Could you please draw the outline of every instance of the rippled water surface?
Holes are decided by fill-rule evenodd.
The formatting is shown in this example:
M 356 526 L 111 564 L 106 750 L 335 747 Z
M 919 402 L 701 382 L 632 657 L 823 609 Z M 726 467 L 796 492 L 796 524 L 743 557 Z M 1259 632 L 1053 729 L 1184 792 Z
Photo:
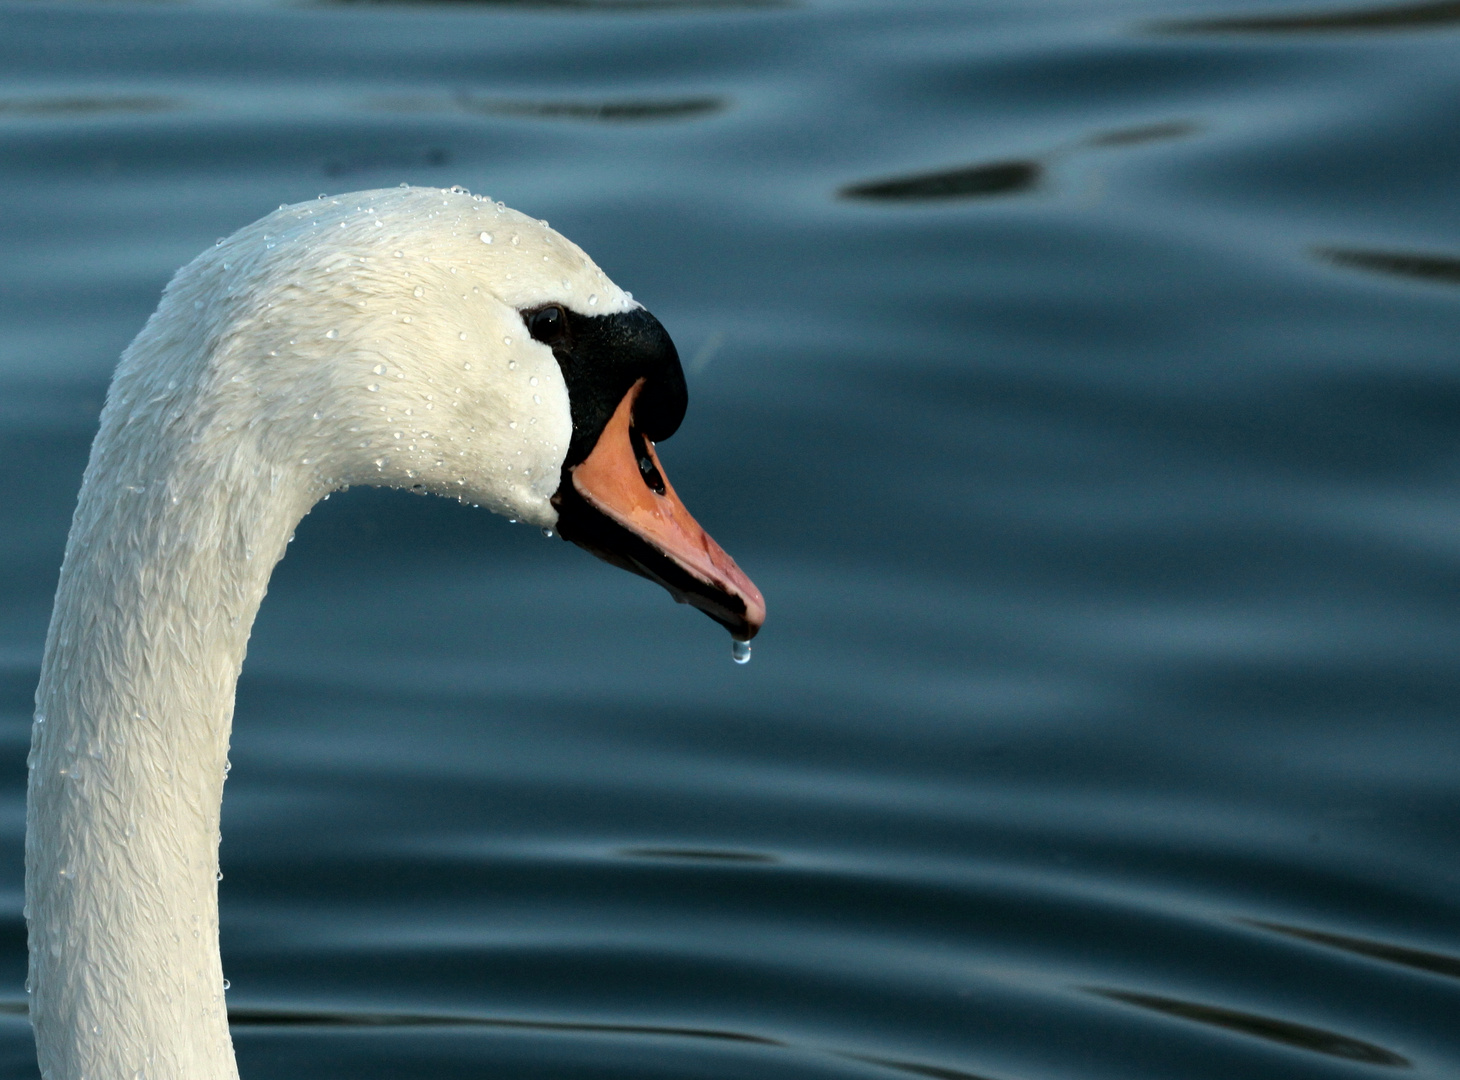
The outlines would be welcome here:
M 554 223 L 664 320 L 687 362 L 692 409 L 662 456 L 689 505 L 767 593 L 771 618 L 748 668 L 731 665 L 723 631 L 643 582 L 480 511 L 394 492 L 350 491 L 306 518 L 264 604 L 241 685 L 224 817 L 222 947 L 243 1077 L 796 1080 L 1456 1076 L 1460 1065 L 1460 4 L 1324 8 L 1294 2 L 604 2 L 285 5 L 0 2 L 0 566 L 0 1077 L 35 1076 L 24 1003 L 21 844 L 30 701 L 65 531 L 109 371 L 179 264 L 280 203 L 402 182 L 467 186 Z

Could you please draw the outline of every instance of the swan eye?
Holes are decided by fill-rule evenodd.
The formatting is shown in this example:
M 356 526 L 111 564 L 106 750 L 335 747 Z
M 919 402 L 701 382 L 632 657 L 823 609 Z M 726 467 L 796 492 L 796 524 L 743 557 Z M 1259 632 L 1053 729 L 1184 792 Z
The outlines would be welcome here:
M 567 322 L 563 308 L 553 305 L 541 309 L 531 314 L 528 318 L 527 323 L 530 335 L 537 341 L 551 345 L 562 341 L 565 335 Z

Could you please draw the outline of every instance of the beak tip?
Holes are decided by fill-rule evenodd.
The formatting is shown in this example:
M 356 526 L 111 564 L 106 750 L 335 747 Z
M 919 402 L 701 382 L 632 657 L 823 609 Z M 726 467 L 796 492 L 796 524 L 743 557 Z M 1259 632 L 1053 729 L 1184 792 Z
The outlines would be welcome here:
M 739 601 L 743 611 L 735 613 L 735 623 L 726 623 L 733 639 L 747 643 L 755 637 L 763 625 L 766 617 L 766 607 L 763 594 L 724 551 L 714 544 L 717 568 L 722 571 L 716 586 L 727 596 Z
M 746 626 L 745 635 L 742 640 L 749 641 L 754 638 L 763 626 L 766 616 L 765 602 L 757 590 L 756 592 L 746 598 L 746 607 L 745 622 Z

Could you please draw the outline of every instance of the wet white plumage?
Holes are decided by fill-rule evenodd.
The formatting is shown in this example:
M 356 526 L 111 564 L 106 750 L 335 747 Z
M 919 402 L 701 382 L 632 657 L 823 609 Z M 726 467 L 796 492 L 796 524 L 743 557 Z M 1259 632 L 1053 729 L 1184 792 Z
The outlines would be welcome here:
M 219 1080 L 237 1076 L 227 1025 L 217 935 L 218 826 L 235 686 L 254 616 L 296 523 L 325 493 L 355 483 L 417 488 L 464 499 L 546 528 L 557 522 L 551 503 L 571 432 L 566 386 L 550 350 L 527 335 L 518 311 L 551 301 L 593 315 L 635 306 L 576 246 L 537 221 L 460 190 L 388 189 L 283 208 L 225 240 L 180 271 L 118 367 L 83 481 L 46 646 L 33 733 L 26 841 L 31 1007 L 42 1071 L 49 1080 Z

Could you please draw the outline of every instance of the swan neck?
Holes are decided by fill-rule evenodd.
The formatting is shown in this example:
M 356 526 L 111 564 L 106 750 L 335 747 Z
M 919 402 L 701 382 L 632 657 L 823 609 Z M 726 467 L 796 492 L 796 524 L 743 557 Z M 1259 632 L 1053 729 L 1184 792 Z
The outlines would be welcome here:
M 131 410 L 115 385 L 90 459 L 68 543 L 42 666 L 30 759 L 26 846 L 31 1012 L 43 1076 L 50 1080 L 145 1077 L 149 1080 L 232 1080 L 237 1075 L 228 1028 L 218 941 L 217 897 L 219 821 L 236 684 L 250 631 L 271 571 L 312 497 L 288 471 L 270 463 L 246 430 L 227 438 L 193 439 L 177 422 L 193 405 Z

